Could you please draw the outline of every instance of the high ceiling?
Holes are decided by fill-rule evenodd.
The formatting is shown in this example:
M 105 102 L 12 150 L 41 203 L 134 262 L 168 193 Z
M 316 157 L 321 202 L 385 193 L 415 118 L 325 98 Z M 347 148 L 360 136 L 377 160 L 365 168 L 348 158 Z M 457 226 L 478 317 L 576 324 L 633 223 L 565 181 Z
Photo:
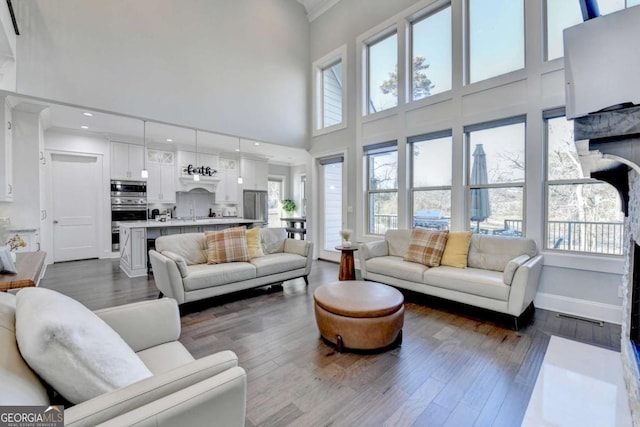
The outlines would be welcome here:
M 332 7 L 341 0 L 296 0 L 304 6 L 307 12 L 307 16 L 310 22 L 314 20 Z

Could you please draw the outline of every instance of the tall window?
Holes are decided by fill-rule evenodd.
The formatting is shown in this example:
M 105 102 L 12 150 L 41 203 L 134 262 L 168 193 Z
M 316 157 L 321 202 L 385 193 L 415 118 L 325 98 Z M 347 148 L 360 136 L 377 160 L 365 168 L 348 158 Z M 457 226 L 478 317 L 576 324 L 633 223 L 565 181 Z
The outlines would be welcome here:
M 547 146 L 547 216 L 545 247 L 549 249 L 604 254 L 622 254 L 623 244 L 623 216 L 619 197 L 616 190 L 611 185 L 583 176 L 573 136 L 573 123 L 565 118 L 563 109 L 544 112 L 545 127 Z
M 555 0 L 546 0 L 546 51 L 545 60 L 552 60 L 564 56 L 563 33 L 563 29 L 582 23 L 583 19 L 579 1 Z M 609 0 L 599 0 L 598 3 L 599 10 L 601 15 L 605 15 L 629 7 L 640 4 L 640 0 Z
M 346 127 L 346 121 L 344 113 L 346 106 L 346 74 L 345 70 L 346 52 L 346 46 L 343 46 L 326 55 L 313 63 L 313 69 L 315 73 L 314 108 L 314 124 L 313 131 L 315 135 Z
M 323 220 L 323 245 L 322 249 L 326 251 L 335 251 L 335 246 L 340 245 L 341 241 L 339 232 L 343 228 L 342 219 L 342 202 L 343 198 L 342 193 L 343 185 L 342 181 L 343 173 L 343 164 L 344 160 L 342 156 L 338 156 L 319 160 L 321 168 L 322 180 L 322 198 L 323 204 L 322 208 Z
M 398 202 L 397 198 L 398 194 L 397 145 L 396 141 L 365 146 L 364 150 L 368 180 L 367 179 L 368 221 L 368 233 L 373 234 L 383 234 L 389 229 L 398 229 Z
M 411 100 L 417 100 L 435 94 L 451 90 L 452 75 L 451 6 L 446 7 L 411 24 L 412 53 L 411 58 L 412 93 Z
M 284 193 L 283 184 L 283 179 L 270 177 L 268 180 L 268 227 L 282 227 L 282 223 L 280 219 L 282 215 L 281 202 Z
M 468 38 L 469 50 L 469 84 L 513 71 L 524 68 L 525 64 L 524 44 L 524 0 L 468 0 L 469 34 Z
M 306 218 L 306 203 L 307 199 L 306 192 L 307 194 L 306 187 L 306 175 L 301 175 L 300 180 L 300 200 L 299 200 L 301 208 L 301 214 L 303 218 Z
M 390 35 L 367 46 L 367 56 L 368 62 L 367 71 L 368 75 L 367 98 L 367 112 L 370 114 L 398 106 L 397 36 L 397 32 Z
M 322 127 L 326 128 L 342 122 L 342 62 L 338 61 L 322 70 L 322 92 L 323 106 L 322 110 L 323 114 Z
M 449 229 L 451 214 L 452 157 L 452 142 L 451 131 L 418 136 L 409 138 L 411 165 L 411 184 L 413 215 L 413 227 L 441 230 Z
M 467 142 L 469 173 L 467 177 L 470 229 L 477 233 L 511 236 L 521 236 L 523 228 L 523 202 L 525 178 L 525 127 L 524 116 L 493 122 L 465 127 Z

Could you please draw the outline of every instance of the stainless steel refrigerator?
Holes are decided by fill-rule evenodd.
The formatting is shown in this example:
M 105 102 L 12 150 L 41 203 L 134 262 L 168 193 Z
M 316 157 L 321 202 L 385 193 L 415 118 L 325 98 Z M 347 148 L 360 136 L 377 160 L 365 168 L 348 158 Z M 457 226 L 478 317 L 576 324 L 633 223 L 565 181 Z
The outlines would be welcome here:
M 261 220 L 265 227 L 268 223 L 268 195 L 267 191 L 244 190 L 243 195 L 243 217 L 246 219 L 252 219 Z

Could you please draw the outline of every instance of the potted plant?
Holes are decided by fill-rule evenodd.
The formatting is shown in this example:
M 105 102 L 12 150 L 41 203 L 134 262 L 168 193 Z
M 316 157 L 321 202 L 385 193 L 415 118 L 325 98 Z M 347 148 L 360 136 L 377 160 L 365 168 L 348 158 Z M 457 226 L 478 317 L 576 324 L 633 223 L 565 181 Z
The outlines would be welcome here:
M 283 200 L 282 201 L 282 210 L 286 212 L 288 216 L 290 216 L 294 213 L 296 209 L 296 205 L 295 202 L 290 199 L 285 199 Z
M 348 229 L 344 229 L 339 231 L 342 238 L 342 245 L 345 247 L 350 247 L 351 245 L 350 236 L 352 232 L 352 230 Z

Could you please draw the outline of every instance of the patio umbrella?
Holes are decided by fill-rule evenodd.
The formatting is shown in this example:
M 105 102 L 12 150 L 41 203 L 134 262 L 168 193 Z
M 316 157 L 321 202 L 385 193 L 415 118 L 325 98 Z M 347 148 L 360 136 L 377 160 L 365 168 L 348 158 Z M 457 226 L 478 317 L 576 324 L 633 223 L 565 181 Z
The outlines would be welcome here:
M 471 189 L 471 200 L 470 219 L 477 222 L 477 227 L 476 232 L 480 232 L 479 223 L 487 218 L 491 215 L 488 190 L 487 188 Z M 478 184 L 488 184 L 488 179 L 486 157 L 482 144 L 476 144 L 473 156 L 473 162 L 470 181 L 471 185 Z

